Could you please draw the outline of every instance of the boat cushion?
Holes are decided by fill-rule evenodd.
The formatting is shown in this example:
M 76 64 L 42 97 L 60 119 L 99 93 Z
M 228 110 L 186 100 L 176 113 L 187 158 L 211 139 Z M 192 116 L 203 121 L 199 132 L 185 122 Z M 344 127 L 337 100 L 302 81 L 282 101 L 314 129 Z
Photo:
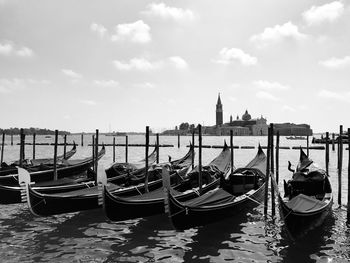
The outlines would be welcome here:
M 189 207 L 208 206 L 212 205 L 216 205 L 224 203 L 231 202 L 236 198 L 232 195 L 226 191 L 220 188 L 216 189 L 208 192 L 196 198 L 186 202 L 185 205 Z
M 303 194 L 299 194 L 299 195 L 293 198 L 289 201 L 286 203 L 287 207 L 291 209 L 296 212 L 307 212 L 312 210 L 316 210 L 321 208 L 325 206 L 326 204 L 326 202 L 318 200 L 317 199 Z

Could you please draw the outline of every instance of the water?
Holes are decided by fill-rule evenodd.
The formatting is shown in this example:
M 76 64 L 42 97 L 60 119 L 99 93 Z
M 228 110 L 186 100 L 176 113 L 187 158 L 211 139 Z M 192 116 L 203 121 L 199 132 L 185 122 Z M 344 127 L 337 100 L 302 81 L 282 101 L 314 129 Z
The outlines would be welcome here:
M 115 223 L 108 221 L 101 210 L 86 211 L 48 217 L 36 217 L 32 215 L 25 204 L 14 205 L 0 205 L 0 254 L 1 262 L 350 262 L 350 231 L 346 224 L 346 207 L 334 204 L 332 216 L 327 218 L 322 228 L 312 232 L 304 238 L 296 242 L 289 239 L 278 212 L 276 218 L 269 217 L 265 221 L 262 205 L 244 214 L 209 225 L 182 231 L 175 231 L 164 214 L 144 219 L 131 220 Z M 296 150 L 280 150 L 280 179 L 288 179 L 290 175 L 286 168 L 288 159 L 295 165 L 300 153 Z M 192 138 L 181 136 L 181 148 L 160 148 L 161 161 L 166 161 L 169 154 L 175 159 L 184 155 L 189 150 L 186 146 Z M 336 204 L 338 193 L 336 166 L 337 161 L 335 151 L 330 154 L 330 176 Z M 235 167 L 244 166 L 256 153 L 256 149 L 248 150 L 235 150 Z M 266 145 L 266 137 L 234 137 L 235 145 L 247 145 L 256 146 L 260 143 Z M 19 158 L 19 145 L 10 146 L 10 141 L 7 137 L 5 149 L 5 162 Z M 342 203 L 347 204 L 347 166 L 348 154 L 344 152 Z M 36 146 L 36 158 L 53 156 L 53 147 L 45 146 Z M 144 148 L 129 147 L 129 161 L 140 160 L 144 155 Z M 230 141 L 228 137 L 203 136 L 203 144 L 216 145 L 223 144 L 224 139 Z M 324 167 L 324 151 L 310 150 L 310 157 L 322 167 Z M 203 149 L 203 164 L 208 162 L 219 153 L 221 149 Z M 73 158 L 81 158 L 91 155 L 91 147 L 79 145 L 77 153 Z M 282 137 L 280 144 L 284 146 L 305 146 L 307 141 L 289 141 Z M 107 151 L 100 163 L 107 167 L 112 161 L 112 147 L 107 147 Z M 177 145 L 177 137 L 161 137 L 160 143 Z M 144 143 L 144 136 L 129 136 L 129 143 Z M 117 160 L 124 161 L 125 152 L 123 147 L 117 147 Z M 37 142 L 52 142 L 54 138 L 37 137 Z M 67 141 L 80 143 L 80 136 L 70 136 Z M 32 146 L 26 146 L 26 157 L 32 157 Z M 111 143 L 112 137 L 100 136 L 100 141 Z M 117 137 L 117 143 L 123 143 L 125 138 Z M 91 138 L 85 137 L 84 145 L 90 142 Z M 59 147 L 59 153 L 63 152 L 63 147 Z M 16 144 L 19 138 L 14 137 Z M 27 141 L 32 142 L 29 135 Z M 154 141 L 153 136 L 150 141 Z

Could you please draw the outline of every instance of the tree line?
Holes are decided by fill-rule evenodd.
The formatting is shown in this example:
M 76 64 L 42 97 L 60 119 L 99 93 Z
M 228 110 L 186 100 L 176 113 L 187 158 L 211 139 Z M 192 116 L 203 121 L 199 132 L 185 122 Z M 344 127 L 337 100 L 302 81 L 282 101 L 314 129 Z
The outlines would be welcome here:
M 56 134 L 54 130 L 37 128 L 35 128 L 31 127 L 29 128 L 23 128 L 24 134 L 30 135 L 34 134 L 41 135 L 52 135 Z M 20 130 L 22 129 L 15 127 L 17 128 L 1 129 L 0 127 L 0 133 L 11 134 L 15 135 L 20 134 Z M 58 134 L 61 135 L 70 134 L 70 132 L 66 131 L 58 131 Z

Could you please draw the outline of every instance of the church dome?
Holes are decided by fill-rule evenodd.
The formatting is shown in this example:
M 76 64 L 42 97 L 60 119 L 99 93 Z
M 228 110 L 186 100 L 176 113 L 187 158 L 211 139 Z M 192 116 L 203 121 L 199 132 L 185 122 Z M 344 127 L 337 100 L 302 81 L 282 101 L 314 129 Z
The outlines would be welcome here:
M 247 109 L 244 114 L 242 116 L 242 120 L 247 121 L 251 120 L 251 116 L 248 112 Z

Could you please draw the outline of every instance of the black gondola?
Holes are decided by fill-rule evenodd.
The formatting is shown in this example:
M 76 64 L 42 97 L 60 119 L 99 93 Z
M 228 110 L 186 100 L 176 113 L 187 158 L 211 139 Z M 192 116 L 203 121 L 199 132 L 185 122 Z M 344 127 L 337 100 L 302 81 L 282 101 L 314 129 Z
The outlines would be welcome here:
M 36 159 L 26 160 L 23 165 L 23 169 L 24 168 L 30 172 L 52 169 L 53 164 L 55 159 L 51 158 L 42 158 L 40 159 Z M 12 174 L 16 174 L 17 172 L 17 166 L 19 166 L 19 161 L 17 161 L 9 165 L 5 163 L 1 164 L 0 172 L 0 176 L 2 176 Z M 64 154 L 57 156 L 57 164 L 59 165 L 65 160 L 67 160 L 71 158 L 76 152 L 76 144 L 74 143 L 73 147 L 70 151 L 66 152 L 66 153 L 65 157 Z
M 104 210 L 108 218 L 113 221 L 119 221 L 129 219 L 149 216 L 164 213 L 164 193 L 162 188 L 142 195 L 136 195 L 129 197 L 123 197 L 113 194 L 106 186 L 104 189 Z M 220 154 L 206 166 L 203 167 L 202 175 L 205 183 L 202 188 L 203 193 L 218 187 L 220 181 L 219 177 L 225 175 L 230 169 L 230 151 L 225 142 L 224 148 Z M 198 167 L 195 167 L 183 180 L 180 184 L 176 185 L 172 191 L 178 200 L 188 200 L 198 196 Z
M 95 186 L 74 191 L 68 191 L 52 194 L 47 194 L 41 193 L 35 190 L 28 184 L 27 191 L 27 199 L 31 212 L 36 215 L 43 216 L 47 216 L 57 214 L 73 212 L 84 210 L 96 209 L 102 206 L 101 198 L 99 202 L 99 197 L 102 193 L 102 189 L 95 185 Z M 107 179 L 108 187 L 114 194 L 124 196 L 133 195 L 146 192 L 144 183 L 126 188 L 112 183 L 114 179 L 113 177 Z M 191 155 L 186 154 L 186 161 L 184 158 L 178 159 L 183 161 L 183 166 L 180 165 L 175 167 L 171 170 L 174 178 L 181 178 L 187 172 L 189 165 L 187 159 L 191 160 Z M 148 187 L 150 191 L 161 187 L 162 183 L 162 179 L 148 182 Z M 101 166 L 99 166 L 100 172 L 99 170 L 98 177 L 105 173 Z M 152 169 L 148 172 L 152 173 Z M 99 180 L 104 181 L 104 178 Z
M 290 169 L 293 173 L 292 179 L 287 182 L 284 181 L 284 197 L 277 190 L 281 214 L 291 238 L 299 238 L 303 236 L 313 229 L 321 225 L 326 217 L 331 213 L 333 201 L 332 190 L 328 176 L 325 171 L 317 167 L 309 157 L 300 148 L 300 159 L 296 171 Z M 275 189 L 278 189 L 274 178 L 272 176 L 272 179 L 275 184 Z
M 88 157 L 83 159 L 69 160 L 64 160 L 62 165 L 57 166 L 57 178 L 71 177 L 71 176 L 79 174 L 85 172 L 93 165 L 94 161 L 93 157 Z M 52 181 L 54 178 L 54 168 L 52 167 L 48 170 L 29 172 L 30 176 L 31 182 L 37 182 Z M 16 174 L 5 175 L 0 177 L 0 185 L 5 186 L 18 186 L 18 175 L 16 171 Z M 98 159 L 102 158 L 105 153 L 105 148 L 104 145 L 98 154 Z M 3 195 L 0 191 L 0 201 Z
M 179 201 L 169 188 L 167 193 L 168 213 L 170 220 L 175 228 L 181 230 L 197 226 L 204 225 L 229 217 L 233 216 L 242 211 L 258 205 L 262 202 L 264 196 L 266 164 L 266 156 L 259 145 L 258 152 L 254 159 L 247 165 L 243 168 L 239 168 L 225 178 L 222 178 L 221 186 L 198 197 L 188 201 L 184 202 Z

